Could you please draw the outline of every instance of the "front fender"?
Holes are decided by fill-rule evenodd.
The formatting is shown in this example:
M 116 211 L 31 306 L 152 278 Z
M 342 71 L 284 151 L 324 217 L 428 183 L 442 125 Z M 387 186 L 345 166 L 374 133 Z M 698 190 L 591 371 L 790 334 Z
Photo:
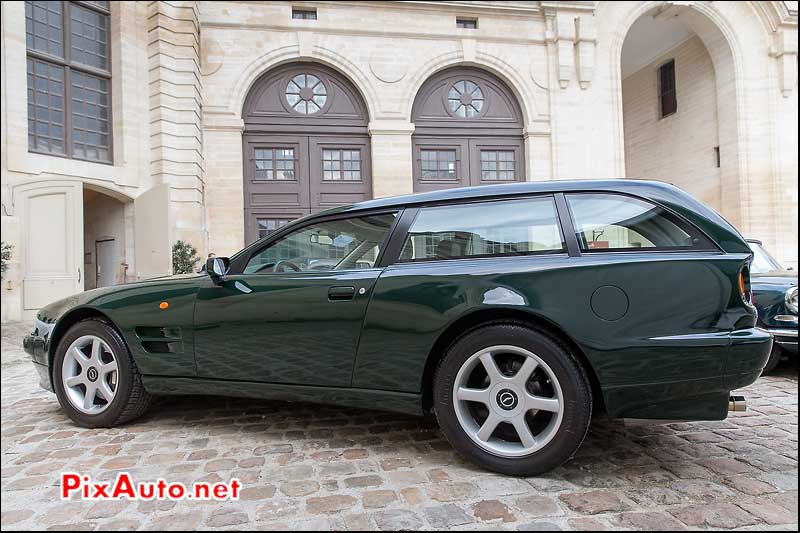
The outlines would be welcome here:
M 193 339 L 194 307 L 199 281 L 205 277 L 192 275 L 187 277 L 172 277 L 83 292 L 55 302 L 41 309 L 37 315 L 34 336 L 40 339 L 27 341 L 32 344 L 41 343 L 42 361 L 38 361 L 33 353 L 34 361 L 51 366 L 59 341 L 73 325 L 85 319 L 100 318 L 108 321 L 118 330 L 128 346 L 140 371 L 144 374 L 154 374 L 172 376 L 196 376 Z

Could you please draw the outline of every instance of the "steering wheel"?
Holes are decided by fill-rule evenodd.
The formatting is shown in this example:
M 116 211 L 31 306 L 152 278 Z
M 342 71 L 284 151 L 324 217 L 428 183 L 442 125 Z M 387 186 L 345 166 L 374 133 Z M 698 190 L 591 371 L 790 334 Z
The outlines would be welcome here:
M 252 272 L 257 274 L 267 270 L 267 269 L 271 269 L 274 268 L 274 263 L 269 263 L 259 266 L 254 272 Z
M 273 272 L 287 272 L 287 268 L 295 272 L 300 272 L 301 268 L 293 262 L 288 260 L 279 260 L 273 268 Z

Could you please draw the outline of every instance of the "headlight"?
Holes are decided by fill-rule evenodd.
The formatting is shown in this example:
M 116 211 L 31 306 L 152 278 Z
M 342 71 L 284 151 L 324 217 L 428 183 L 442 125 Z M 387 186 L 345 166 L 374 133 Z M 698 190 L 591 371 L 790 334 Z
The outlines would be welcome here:
M 49 337 L 50 334 L 55 326 L 55 322 L 49 323 L 43 321 L 37 316 L 34 321 L 35 329 L 38 335 L 45 338 Z
M 786 306 L 791 313 L 798 314 L 798 287 L 792 287 L 786 291 L 785 296 L 785 300 Z

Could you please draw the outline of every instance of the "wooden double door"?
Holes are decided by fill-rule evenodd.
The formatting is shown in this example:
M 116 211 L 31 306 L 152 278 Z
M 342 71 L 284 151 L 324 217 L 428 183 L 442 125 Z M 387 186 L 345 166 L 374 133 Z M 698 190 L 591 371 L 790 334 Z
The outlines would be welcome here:
M 244 176 L 244 196 L 245 238 L 247 244 L 267 235 L 292 220 L 328 208 L 370 199 L 372 195 L 369 137 L 365 135 L 327 135 L 323 136 L 246 134 L 244 138 L 245 169 Z
M 453 137 L 420 135 L 413 138 L 413 157 L 414 191 L 420 192 L 461 187 L 505 183 L 525 180 L 524 144 L 521 138 L 515 136 L 501 137 Z

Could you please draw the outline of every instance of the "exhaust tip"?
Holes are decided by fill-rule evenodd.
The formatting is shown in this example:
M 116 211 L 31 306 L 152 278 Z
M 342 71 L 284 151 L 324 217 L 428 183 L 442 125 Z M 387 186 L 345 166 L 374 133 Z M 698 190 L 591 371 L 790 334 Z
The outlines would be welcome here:
M 744 412 L 747 410 L 747 406 L 745 397 L 740 395 L 729 395 L 729 401 L 728 412 Z

